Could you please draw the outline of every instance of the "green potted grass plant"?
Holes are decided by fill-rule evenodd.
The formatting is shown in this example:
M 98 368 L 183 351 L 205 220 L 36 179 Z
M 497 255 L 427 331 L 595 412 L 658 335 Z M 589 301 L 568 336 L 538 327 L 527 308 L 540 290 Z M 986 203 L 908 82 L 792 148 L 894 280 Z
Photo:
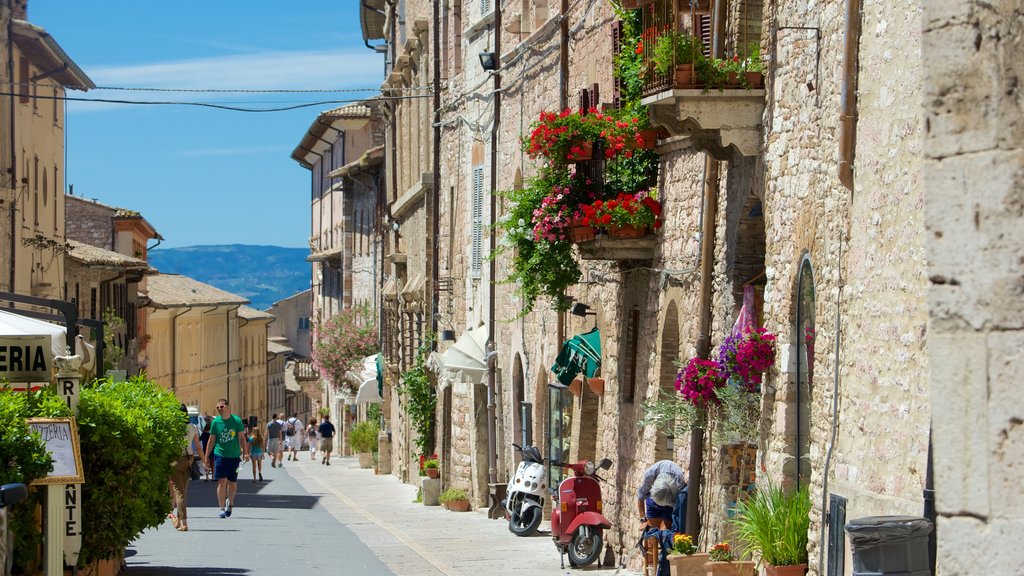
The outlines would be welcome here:
M 440 494 L 439 499 L 440 503 L 446 508 L 451 511 L 464 512 L 470 510 L 469 501 L 467 492 L 464 489 L 451 487 L 445 490 Z
M 808 560 L 807 547 L 811 505 L 807 488 L 803 486 L 799 490 L 786 492 L 782 487 L 770 484 L 759 488 L 749 498 L 738 503 L 736 516 L 730 521 L 737 530 L 737 539 L 746 550 L 746 554 L 759 556 L 761 564 L 765 565 L 767 576 L 795 576 L 805 574 Z
M 355 425 L 349 435 L 349 440 L 352 450 L 359 454 L 359 463 L 361 468 L 370 468 L 373 464 L 373 458 L 372 454 L 377 450 L 379 429 L 376 423 L 366 421 L 362 421 Z

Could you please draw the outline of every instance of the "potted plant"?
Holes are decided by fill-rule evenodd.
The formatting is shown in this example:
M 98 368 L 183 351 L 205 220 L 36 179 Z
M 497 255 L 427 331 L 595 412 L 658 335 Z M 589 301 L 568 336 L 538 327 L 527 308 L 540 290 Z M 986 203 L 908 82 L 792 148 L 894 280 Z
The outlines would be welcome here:
M 370 468 L 373 463 L 372 453 L 376 451 L 378 443 L 378 436 L 379 430 L 377 424 L 366 421 L 362 421 L 355 425 L 349 435 L 349 440 L 352 450 L 359 454 L 359 463 L 361 468 Z
M 686 534 L 676 533 L 673 538 L 672 554 L 667 557 L 671 576 L 704 576 L 704 565 L 710 556 L 705 553 L 697 553 L 697 547 L 693 542 L 692 537 Z
M 735 384 L 743 387 L 747 392 L 759 392 L 764 373 L 774 364 L 776 336 L 763 328 L 757 328 L 742 334 L 729 335 L 719 347 L 718 363 L 725 378 Z
M 606 200 L 596 200 L 592 204 L 580 207 L 584 214 L 583 223 L 607 230 L 612 237 L 642 237 L 648 230 L 661 228 L 661 206 L 657 199 L 657 188 L 652 188 L 633 194 L 620 193 L 614 198 Z
M 605 159 L 612 159 L 621 154 L 629 158 L 633 153 L 624 146 L 626 142 L 635 139 L 637 118 L 628 118 L 592 107 L 587 110 L 580 109 L 575 111 L 568 108 L 560 112 L 546 111 L 541 113 L 538 119 L 531 124 L 529 134 L 523 139 L 523 147 L 529 157 L 535 159 L 543 157 L 553 164 L 563 165 L 592 159 L 594 142 L 601 142 Z
M 717 390 L 725 387 L 726 381 L 718 362 L 694 357 L 689 360 L 686 365 L 677 375 L 675 386 L 683 398 L 698 407 L 705 407 L 711 404 L 717 405 L 721 403 L 717 395 Z
M 764 66 L 760 54 L 760 48 L 759 44 L 753 42 L 748 45 L 748 55 L 743 61 L 743 68 L 745 84 L 746 88 L 759 88 L 763 86 L 763 76 Z
M 737 537 L 749 554 L 756 554 L 765 566 L 767 576 L 793 576 L 802 575 L 806 572 L 808 556 L 807 549 L 811 505 L 806 485 L 795 491 L 787 492 L 779 486 L 771 484 L 759 488 L 747 499 L 737 503 L 737 514 L 730 522 L 737 530 Z
M 464 512 L 470 509 L 467 491 L 460 488 L 451 487 L 446 489 L 440 494 L 439 499 L 440 503 L 446 508 L 451 511 Z
M 703 59 L 703 48 L 700 40 L 681 30 L 669 30 L 658 36 L 654 43 L 652 61 L 654 70 L 657 74 L 662 76 L 674 74 L 674 85 L 681 87 L 694 85 L 694 66 L 699 59 Z
M 755 572 L 755 563 L 751 561 L 739 561 L 735 559 L 730 546 L 728 542 L 722 542 L 713 546 L 709 551 L 709 561 L 705 564 L 705 568 L 707 576 L 754 576 Z
M 432 458 L 424 461 L 423 467 L 427 477 L 434 479 L 438 478 L 439 474 L 439 460 Z

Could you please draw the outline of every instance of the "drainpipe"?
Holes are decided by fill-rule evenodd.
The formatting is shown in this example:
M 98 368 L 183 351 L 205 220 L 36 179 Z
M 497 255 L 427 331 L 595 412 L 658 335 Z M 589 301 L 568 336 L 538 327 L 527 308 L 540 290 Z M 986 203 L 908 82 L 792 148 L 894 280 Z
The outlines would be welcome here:
M 713 277 L 715 242 L 719 189 L 720 162 L 706 154 L 703 187 L 704 214 L 702 224 L 699 317 L 698 339 L 696 349 L 697 356 L 704 359 L 709 358 L 711 347 L 711 335 L 713 304 Z M 689 495 L 686 516 L 686 532 L 697 542 L 701 529 L 699 511 L 703 470 L 703 455 L 705 431 L 702 427 L 691 430 L 689 473 Z M 720 58 L 724 54 L 725 8 L 723 0 L 715 0 L 713 15 L 712 55 Z
M 177 322 L 178 318 L 192 310 L 192 306 L 188 306 L 181 312 L 171 316 L 171 329 L 172 333 L 171 344 L 171 360 L 172 364 L 171 369 L 171 389 L 172 393 L 176 393 L 177 365 L 176 345 L 178 340 L 178 329 Z
M 9 129 L 10 151 L 10 175 L 11 189 L 15 190 L 18 182 L 17 177 L 17 164 L 15 126 L 16 114 L 16 90 L 11 90 L 9 114 L 10 118 Z M 17 194 L 13 194 L 10 209 L 10 232 L 11 236 L 9 289 L 10 293 L 17 293 L 16 287 L 17 229 L 16 212 Z M 7 32 L 7 67 L 9 86 L 13 88 L 15 80 L 13 50 L 13 0 L 8 0 L 7 5 L 9 13 Z
M 568 106 L 568 86 L 569 64 L 568 59 L 569 25 L 568 20 L 569 0 L 561 0 L 560 11 L 560 32 L 559 36 L 560 40 L 559 86 L 559 101 L 560 111 L 565 110 Z M 561 344 L 562 334 L 559 334 L 559 345 Z M 495 54 L 500 54 L 497 50 Z
M 857 112 L 857 84 L 859 49 L 861 30 L 860 0 L 846 0 L 842 78 L 841 87 L 841 106 L 838 137 L 839 142 L 838 177 L 843 186 L 853 192 L 854 177 L 853 170 L 855 157 Z
M 487 416 L 488 434 L 487 438 L 488 462 L 488 484 L 497 483 L 495 402 L 496 368 L 496 325 L 495 321 L 496 311 L 496 259 L 491 258 L 489 265 L 489 277 L 488 287 L 489 293 L 487 373 Z M 501 63 L 502 11 L 500 2 L 496 5 L 494 18 L 495 40 L 494 48 L 496 65 L 493 75 L 493 114 L 490 157 L 491 165 L 490 226 L 493 232 L 497 221 L 497 191 L 498 138 L 501 116 Z M 489 238 L 490 251 L 492 255 L 496 249 L 496 235 L 492 232 Z
M 433 24 L 433 43 L 432 79 L 433 95 L 432 102 L 434 110 L 433 119 L 432 186 L 430 217 L 431 221 L 431 242 L 432 246 L 431 255 L 432 260 L 431 267 L 432 284 L 431 289 L 431 334 L 437 334 L 440 292 L 439 275 L 439 254 L 440 215 L 439 202 L 441 181 L 440 179 L 441 123 L 440 26 L 440 2 L 435 0 L 432 4 Z M 435 338 L 434 345 L 436 350 L 437 342 Z M 496 11 L 500 14 L 500 6 Z

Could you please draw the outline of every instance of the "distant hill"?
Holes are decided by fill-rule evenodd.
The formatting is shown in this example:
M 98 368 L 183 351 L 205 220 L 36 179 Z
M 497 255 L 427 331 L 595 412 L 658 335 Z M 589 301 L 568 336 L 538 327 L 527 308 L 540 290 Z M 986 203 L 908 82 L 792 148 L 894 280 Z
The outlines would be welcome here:
M 181 274 L 215 287 L 249 299 L 253 308 L 265 310 L 275 302 L 310 288 L 311 265 L 305 260 L 309 253 L 309 249 L 251 245 L 211 245 L 151 250 L 148 255 L 149 263 L 163 273 Z

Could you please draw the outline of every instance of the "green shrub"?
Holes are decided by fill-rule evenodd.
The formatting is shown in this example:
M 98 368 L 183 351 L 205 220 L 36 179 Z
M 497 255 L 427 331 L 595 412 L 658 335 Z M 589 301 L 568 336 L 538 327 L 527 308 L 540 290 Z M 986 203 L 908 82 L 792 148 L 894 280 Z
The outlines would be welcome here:
M 379 429 L 376 422 L 363 421 L 356 424 L 353 428 L 350 434 L 349 439 L 352 450 L 359 453 L 372 452 L 376 452 L 378 445 L 378 437 Z
M 439 469 L 439 461 L 436 459 L 428 459 L 424 461 L 423 466 L 424 469 Z
M 170 466 L 181 454 L 187 417 L 174 396 L 143 376 L 136 376 L 125 382 L 100 380 L 83 387 L 79 408 L 79 426 L 86 482 L 83 486 L 83 539 L 79 563 L 86 564 L 118 555 L 145 529 L 162 524 L 169 510 L 168 485 Z
M 759 554 L 763 563 L 775 566 L 797 565 L 806 563 L 808 559 L 807 547 L 811 505 L 806 485 L 796 492 L 786 493 L 780 486 L 770 485 L 761 487 L 747 499 L 738 503 L 736 516 L 730 521 L 737 530 L 737 539 L 746 546 L 748 556 L 755 552 Z
M 468 501 L 468 494 L 464 489 L 451 487 L 446 489 L 440 495 L 438 500 L 442 503 L 447 503 L 457 501 Z
M 48 418 L 70 416 L 70 410 L 61 398 L 46 388 L 35 393 L 17 392 L 0 388 L 0 484 L 15 483 L 29 483 L 48 474 L 53 469 L 53 461 L 38 433 L 32 432 L 26 423 L 26 419 L 35 417 Z M 14 551 L 14 565 L 20 567 L 40 561 L 39 551 L 42 543 L 42 535 L 36 523 L 35 511 L 43 502 L 45 487 L 30 487 L 28 497 L 10 508 L 9 528 L 13 537 Z

